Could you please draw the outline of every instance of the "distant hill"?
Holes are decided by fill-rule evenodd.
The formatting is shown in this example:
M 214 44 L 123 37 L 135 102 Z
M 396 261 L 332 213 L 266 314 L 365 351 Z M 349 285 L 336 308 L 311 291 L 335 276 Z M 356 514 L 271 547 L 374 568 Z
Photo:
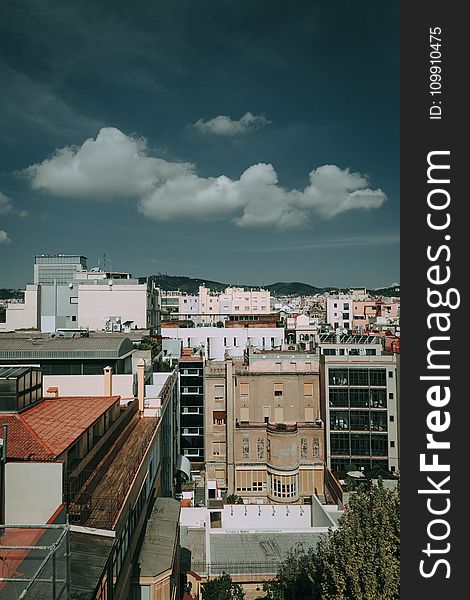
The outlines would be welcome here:
M 255 286 L 243 284 L 225 283 L 217 282 L 205 279 L 185 277 L 186 276 L 173 276 L 159 273 L 147 277 L 158 287 L 166 291 L 173 291 L 178 290 L 191 294 L 197 294 L 200 286 L 204 285 L 214 291 L 219 292 L 230 286 L 243 287 L 247 289 L 258 289 L 262 286 Z M 328 287 L 318 287 L 299 282 L 279 282 L 263 286 L 262 288 L 270 291 L 273 296 L 279 295 L 284 296 L 290 296 L 313 295 L 328 291 L 342 291 L 347 292 L 348 288 Z M 393 287 L 374 290 L 368 290 L 372 294 L 382 296 L 399 296 L 399 287 Z

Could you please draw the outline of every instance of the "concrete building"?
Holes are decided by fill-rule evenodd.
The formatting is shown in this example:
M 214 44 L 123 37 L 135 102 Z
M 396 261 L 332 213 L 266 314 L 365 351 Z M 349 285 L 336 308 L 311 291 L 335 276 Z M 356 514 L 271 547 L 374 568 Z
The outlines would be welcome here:
M 23 302 L 15 302 L 11 301 L 6 304 L 5 322 L 0 322 L 0 331 L 14 331 L 20 329 L 38 329 L 40 322 L 40 289 L 38 285 L 28 284 L 25 289 Z
M 139 557 L 140 546 L 149 509 L 157 496 L 173 496 L 178 457 L 178 397 L 176 372 L 168 374 L 160 392 L 158 406 L 147 406 L 142 363 L 138 383 L 137 398 L 126 407 L 120 406 L 119 396 L 51 398 L 46 400 L 39 394 L 38 369 L 26 367 L 14 372 L 5 367 L 0 371 L 0 385 L 8 388 L 0 399 L 0 424 L 9 426 L 0 430 L 4 452 L 2 498 L 5 514 L 2 520 L 12 527 L 53 522 L 66 511 L 71 524 L 68 530 L 71 566 L 63 575 L 67 578 L 72 599 L 125 600 L 141 592 L 139 579 L 131 581 L 132 570 Z M 36 591 L 34 598 L 52 598 L 52 591 L 39 593 L 41 582 L 35 582 L 38 558 L 31 554 L 31 543 L 26 550 L 14 558 L 14 573 L 31 574 L 31 583 Z M 2 590 L 2 598 L 17 598 L 28 583 L 11 580 Z M 27 398 L 31 398 L 31 404 L 24 407 Z M 35 542 L 43 536 L 40 531 Z
M 179 362 L 179 368 L 181 403 L 181 452 L 191 463 L 193 469 L 199 471 L 204 469 L 205 447 L 204 424 L 204 358 L 202 352 L 195 352 L 191 349 L 183 349 Z
M 39 335 L 27 338 L 11 337 L 0 337 L 0 365 L 40 365 L 44 375 L 101 375 L 105 366 L 111 366 L 115 374 L 132 374 L 133 357 L 136 351 L 130 339 L 119 335 L 114 336 L 78 337 L 63 338 Z
M 324 384 L 324 411 L 326 423 L 326 465 L 336 473 L 343 473 L 352 469 L 368 470 L 378 467 L 395 472 L 399 470 L 399 394 L 397 354 L 383 352 L 381 338 L 374 336 L 339 336 L 325 334 L 320 336 L 319 344 L 321 353 L 322 377 Z
M 184 327 L 170 327 L 166 325 L 161 328 L 161 334 L 163 338 L 181 340 L 183 348 L 191 348 L 204 347 L 206 356 L 210 360 L 223 361 L 226 354 L 233 357 L 239 357 L 243 355 L 247 348 L 251 345 L 261 350 L 281 349 L 284 342 L 284 329 L 280 327 L 197 327 L 192 328 Z
M 320 379 L 319 356 L 312 353 L 278 352 L 251 352 L 245 361 L 230 360 L 207 363 L 205 371 L 205 425 L 207 478 L 216 481 L 219 493 L 238 494 L 247 502 L 299 503 L 316 493 L 323 495 L 324 443 L 324 429 L 320 406 Z
M 34 269 L 34 285 L 28 285 L 26 289 L 24 303 L 8 303 L 6 310 L 6 322 L 0 325 L 0 331 L 14 331 L 18 329 L 37 328 L 46 333 L 53 333 L 59 330 L 73 330 L 86 329 L 94 331 L 122 331 L 126 329 L 149 329 L 152 334 L 158 334 L 160 322 L 160 301 L 159 290 L 146 283 L 134 278 L 128 273 L 104 271 L 96 267 L 88 271 L 86 257 L 78 255 L 51 254 L 35 256 Z
M 197 323 L 205 324 L 220 321 L 224 321 L 228 315 L 258 315 L 270 313 L 270 292 L 265 290 L 249 290 L 237 287 L 228 287 L 221 293 L 214 292 L 204 286 L 199 286 L 199 290 L 197 295 L 184 294 L 179 297 L 179 315 L 190 317 Z
M 216 508 L 182 508 L 180 525 L 182 561 L 187 581 L 193 585 L 191 591 L 200 594 L 201 584 L 209 578 L 220 576 L 224 572 L 230 575 L 233 581 L 242 585 L 246 600 L 256 600 L 263 596 L 262 587 L 264 582 L 273 579 L 293 546 L 300 543 L 306 548 L 313 547 L 332 530 L 336 529 L 342 512 L 335 505 L 324 506 L 313 496 L 311 505 L 276 504 L 271 506 L 265 505 L 227 505 Z

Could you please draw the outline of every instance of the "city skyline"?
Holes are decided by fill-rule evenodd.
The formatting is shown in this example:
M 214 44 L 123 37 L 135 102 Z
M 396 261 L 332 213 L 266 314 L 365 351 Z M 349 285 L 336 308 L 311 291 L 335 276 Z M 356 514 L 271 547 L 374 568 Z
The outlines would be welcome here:
M 0 73 L 5 84 L 0 94 L 2 151 L 0 174 L 0 287 L 21 287 L 32 280 L 32 256 L 43 253 L 85 254 L 91 267 L 106 253 L 114 269 L 127 270 L 138 276 L 159 272 L 263 286 L 278 281 L 299 281 L 318 286 L 364 285 L 377 288 L 399 281 L 399 52 L 398 4 L 386 3 L 265 2 L 139 2 L 131 9 L 126 2 L 78 3 L 71 6 L 48 0 L 37 6 L 9 1 L 2 8 Z

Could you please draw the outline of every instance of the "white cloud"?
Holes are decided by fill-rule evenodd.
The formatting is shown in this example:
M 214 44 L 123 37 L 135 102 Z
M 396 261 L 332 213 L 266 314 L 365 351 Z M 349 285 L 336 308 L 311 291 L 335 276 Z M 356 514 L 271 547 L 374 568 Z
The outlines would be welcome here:
M 4 230 L 0 230 L 0 245 L 7 244 L 9 244 L 11 241 L 7 234 Z
M 246 112 L 239 120 L 233 120 L 230 116 L 220 115 L 207 121 L 200 119 L 192 126 L 203 134 L 212 134 L 224 136 L 232 136 L 247 133 L 270 123 L 263 115 L 254 115 L 250 112 Z
M 367 187 L 368 181 L 366 177 L 358 173 L 351 173 L 349 169 L 342 170 L 334 165 L 325 165 L 309 172 L 310 184 L 299 198 L 301 206 L 311 209 L 324 218 L 331 218 L 343 212 L 354 209 L 364 209 L 379 208 L 387 198 L 380 189 L 372 190 Z
M 367 177 L 333 165 L 325 165 L 311 171 L 309 185 L 303 190 L 288 190 L 279 184 L 277 173 L 271 164 L 258 163 L 247 168 L 238 179 L 231 179 L 224 175 L 203 178 L 198 176 L 194 164 L 171 162 L 149 156 L 146 141 L 142 138 L 127 136 L 116 128 L 101 129 L 96 139 L 87 139 L 80 148 L 68 147 L 60 150 L 40 164 L 33 165 L 23 172 L 31 180 L 32 188 L 45 190 L 57 196 L 101 200 L 123 197 L 132 197 L 138 200 L 138 210 L 147 217 L 162 221 L 178 219 L 229 219 L 239 227 L 268 227 L 291 228 L 306 224 L 316 217 L 331 218 L 346 211 L 379 208 L 387 198 L 380 189 L 369 189 Z
M 23 171 L 26 176 L 30 178 L 33 189 L 45 190 L 57 196 L 99 200 L 108 200 L 119 197 L 140 197 L 168 179 L 192 171 L 192 165 L 166 161 L 162 159 L 146 156 L 146 139 L 126 135 L 116 128 L 102 128 L 95 139 L 91 138 L 86 140 L 81 147 L 67 147 L 59 150 L 50 158 Z
M 11 199 L 5 195 L 0 191 L 0 215 L 11 215 L 15 216 L 24 217 L 28 216 L 28 212 L 25 210 L 17 209 L 14 205 Z

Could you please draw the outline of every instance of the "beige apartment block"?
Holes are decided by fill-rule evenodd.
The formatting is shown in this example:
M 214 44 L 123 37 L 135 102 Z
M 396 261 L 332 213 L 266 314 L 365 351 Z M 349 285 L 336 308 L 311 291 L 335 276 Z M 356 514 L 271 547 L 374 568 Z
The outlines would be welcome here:
M 251 350 L 245 360 L 229 360 L 207 363 L 205 375 L 205 435 L 207 452 L 206 466 L 208 479 L 216 480 L 219 491 L 241 496 L 246 503 L 299 503 L 316 493 L 323 494 L 324 445 L 324 424 L 320 410 L 320 389 L 319 356 L 312 353 L 300 352 L 258 352 Z

